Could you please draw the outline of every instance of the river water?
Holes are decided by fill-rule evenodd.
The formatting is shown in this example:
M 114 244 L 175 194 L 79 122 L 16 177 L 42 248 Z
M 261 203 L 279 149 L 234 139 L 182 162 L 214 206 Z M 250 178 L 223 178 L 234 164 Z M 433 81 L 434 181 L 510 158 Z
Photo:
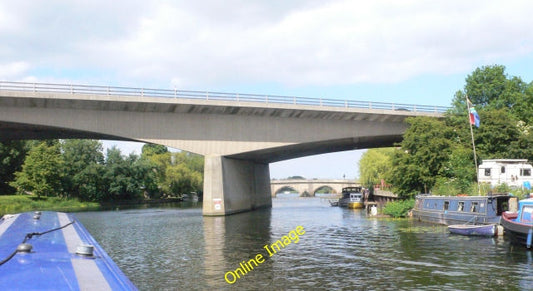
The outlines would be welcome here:
M 446 227 L 402 219 L 367 218 L 364 211 L 331 207 L 325 198 L 273 198 L 273 208 L 223 217 L 202 217 L 201 205 L 181 204 L 168 207 L 77 213 L 79 219 L 122 270 L 140 290 L 389 290 L 533 290 L 533 253 L 522 247 L 511 245 L 506 238 L 479 238 L 450 235 Z M 278 240 L 287 243 L 269 257 L 270 244 Z M 260 254 L 257 265 L 249 263 L 254 269 L 239 264 L 254 259 Z M 232 274 L 241 266 L 247 273 L 236 279 Z

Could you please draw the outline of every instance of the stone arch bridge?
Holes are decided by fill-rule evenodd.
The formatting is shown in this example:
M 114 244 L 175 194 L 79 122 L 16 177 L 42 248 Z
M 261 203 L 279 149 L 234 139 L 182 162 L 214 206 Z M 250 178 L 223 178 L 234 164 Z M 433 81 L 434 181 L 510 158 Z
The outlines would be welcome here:
M 272 197 L 276 197 L 276 195 L 283 190 L 290 189 L 298 192 L 299 196 L 303 196 L 304 193 L 308 193 L 310 196 L 314 196 L 317 191 L 325 187 L 331 188 L 334 191 L 332 192 L 340 194 L 342 192 L 342 188 L 352 186 L 359 186 L 361 185 L 353 180 L 337 179 L 315 179 L 311 180 L 297 179 L 289 179 L 285 180 L 271 180 L 271 189 Z

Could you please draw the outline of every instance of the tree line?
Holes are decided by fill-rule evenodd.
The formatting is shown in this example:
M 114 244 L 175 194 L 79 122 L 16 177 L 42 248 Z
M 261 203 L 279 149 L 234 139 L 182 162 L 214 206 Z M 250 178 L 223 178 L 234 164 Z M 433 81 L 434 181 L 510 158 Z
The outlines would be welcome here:
M 201 194 L 203 186 L 203 156 L 182 152 L 172 153 L 164 146 L 148 144 L 143 146 L 141 155 L 132 154 L 123 155 L 117 147 L 109 148 L 104 156 L 102 143 L 97 140 L 88 140 L 68 139 L 62 140 L 28 141 L 13 141 L 0 143 L 0 194 L 33 194 L 37 196 L 55 196 L 69 198 L 76 198 L 83 201 L 105 202 L 127 200 L 138 200 L 146 198 L 160 198 L 175 197 L 194 192 Z
M 507 75 L 503 65 L 493 65 L 478 68 L 466 77 L 464 89 L 456 92 L 450 108 L 444 115 L 443 119 L 424 117 L 412 117 L 405 119 L 409 126 L 403 136 L 403 140 L 393 148 L 373 149 L 366 152 L 360 160 L 360 180 L 367 185 L 379 184 L 382 179 L 393 186 L 393 191 L 403 197 L 408 198 L 419 193 L 450 194 L 469 193 L 477 193 L 477 174 L 475 166 L 467 102 L 467 96 L 480 117 L 481 123 L 479 127 L 473 126 L 472 130 L 476 147 L 478 165 L 485 159 L 527 159 L 533 162 L 533 82 L 527 83 L 519 77 Z

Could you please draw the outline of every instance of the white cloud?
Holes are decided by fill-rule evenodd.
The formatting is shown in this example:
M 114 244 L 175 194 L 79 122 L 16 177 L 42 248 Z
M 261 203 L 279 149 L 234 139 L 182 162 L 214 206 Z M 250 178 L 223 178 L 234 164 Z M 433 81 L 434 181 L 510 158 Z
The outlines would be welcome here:
M 425 74 L 469 73 L 475 66 L 502 62 L 533 53 L 533 18 L 529 15 L 533 8 L 532 1 L 395 1 L 391 0 L 371 1 L 254 1 L 232 0 L 223 2 L 217 1 L 75 1 L 38 2 L 31 6 L 14 2 L 0 4 L 0 15 L 17 15 L 9 21 L 0 22 L 0 34 L 6 41 L 0 45 L 0 64 L 11 64 L 13 59 L 19 60 L 42 75 L 51 68 L 60 76 L 62 71 L 89 71 L 92 79 L 116 78 L 112 83 L 154 83 L 199 88 L 229 83 L 278 83 L 288 86 L 397 82 Z
M 20 62 L 16 62 L 4 63 L 5 64 L 0 63 L 0 79 L 7 80 L 11 80 L 20 78 L 23 74 L 27 72 L 29 68 L 29 64 L 25 62 L 19 61 Z

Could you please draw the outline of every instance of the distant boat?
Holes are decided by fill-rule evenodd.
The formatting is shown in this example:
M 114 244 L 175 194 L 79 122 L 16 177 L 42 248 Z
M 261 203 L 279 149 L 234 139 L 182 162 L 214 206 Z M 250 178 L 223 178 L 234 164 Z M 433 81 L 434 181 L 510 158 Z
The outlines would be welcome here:
M 497 232 L 496 233 L 496 228 L 497 226 L 495 224 L 481 225 L 457 224 L 455 225 L 449 225 L 448 228 L 451 233 L 468 236 L 495 236 Z
M 530 199 L 525 199 L 518 202 L 518 212 L 503 212 L 502 219 L 501 223 L 504 228 L 506 233 L 510 235 L 512 242 L 519 244 L 524 245 L 528 248 L 533 247 L 533 198 L 528 198 Z
M 121 271 L 78 220 L 72 214 L 56 212 L 45 211 L 41 212 L 29 212 L 11 215 L 4 215 L 0 220 L 0 290 L 138 290 L 132 283 Z
M 501 216 L 504 211 L 508 210 L 510 196 L 506 195 L 470 196 L 442 196 L 418 195 L 415 202 L 415 206 L 412 212 L 414 218 L 423 221 L 447 225 L 460 224 L 496 224 L 500 223 Z
M 363 200 L 362 187 L 346 187 L 342 189 L 342 196 L 339 200 L 339 206 L 341 207 L 345 207 L 353 209 L 358 209 L 363 208 L 364 202 L 363 204 Z
M 339 206 L 339 201 L 337 200 L 329 200 L 330 205 L 333 206 Z

